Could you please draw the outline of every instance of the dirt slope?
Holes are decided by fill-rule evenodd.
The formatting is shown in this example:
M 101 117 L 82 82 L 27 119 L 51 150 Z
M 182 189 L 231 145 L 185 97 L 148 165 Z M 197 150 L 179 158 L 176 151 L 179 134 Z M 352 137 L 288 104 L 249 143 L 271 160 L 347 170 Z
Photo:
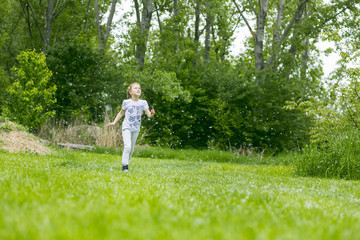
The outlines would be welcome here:
M 8 131 L 0 129 L 0 148 L 8 151 L 13 153 L 24 152 L 36 153 L 42 155 L 47 154 L 51 154 L 51 150 L 46 147 L 38 140 L 30 134 L 24 131 L 17 130 L 15 124 L 8 122 L 6 123 L 10 125 L 12 130 Z M 4 122 L 0 122 L 0 126 L 6 125 Z

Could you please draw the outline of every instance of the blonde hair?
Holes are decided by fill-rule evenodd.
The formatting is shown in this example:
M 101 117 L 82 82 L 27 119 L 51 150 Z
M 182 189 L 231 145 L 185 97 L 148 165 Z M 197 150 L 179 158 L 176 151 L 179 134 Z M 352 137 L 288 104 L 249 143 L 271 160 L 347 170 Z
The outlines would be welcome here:
M 137 85 L 136 84 L 140 86 L 141 88 L 141 85 L 137 82 L 133 82 L 135 83 L 131 83 L 127 89 L 126 93 L 127 91 L 127 97 L 130 98 L 132 97 L 130 93 L 130 91 L 133 85 Z

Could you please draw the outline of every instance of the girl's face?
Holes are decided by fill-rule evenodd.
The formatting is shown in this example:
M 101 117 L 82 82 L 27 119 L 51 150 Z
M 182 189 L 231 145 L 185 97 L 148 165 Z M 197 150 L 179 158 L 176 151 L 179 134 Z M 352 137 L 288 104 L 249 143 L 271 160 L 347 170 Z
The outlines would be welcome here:
M 139 84 L 136 84 L 132 85 L 132 86 L 129 92 L 131 95 L 132 96 L 136 97 L 140 97 L 141 93 L 141 88 Z

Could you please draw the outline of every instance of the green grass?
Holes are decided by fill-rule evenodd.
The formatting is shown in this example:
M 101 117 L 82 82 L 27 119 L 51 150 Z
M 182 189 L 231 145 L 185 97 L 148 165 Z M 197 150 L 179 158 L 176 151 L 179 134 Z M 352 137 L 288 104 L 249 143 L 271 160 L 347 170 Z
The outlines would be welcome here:
M 279 165 L 248 165 L 222 162 L 147 158 L 134 158 L 130 164 L 131 173 L 121 173 L 121 156 L 106 154 L 58 151 L 52 156 L 0 153 L 0 239 L 127 239 L 342 239 L 360 239 L 360 182 L 352 181 L 293 177 L 293 170 L 291 166 Z
M 293 163 L 295 158 L 295 153 L 279 154 L 275 156 L 267 154 L 268 155 L 254 154 L 250 156 L 239 155 L 231 152 L 218 150 L 206 150 L 186 149 L 188 150 L 180 149 L 173 149 L 161 147 L 146 147 L 138 147 L 134 153 L 134 157 L 146 158 L 169 159 L 184 160 L 200 162 L 209 162 L 228 163 L 260 165 L 288 165 Z M 120 155 L 123 149 L 111 148 L 100 148 L 98 147 L 93 150 L 91 150 L 88 152 L 107 154 Z

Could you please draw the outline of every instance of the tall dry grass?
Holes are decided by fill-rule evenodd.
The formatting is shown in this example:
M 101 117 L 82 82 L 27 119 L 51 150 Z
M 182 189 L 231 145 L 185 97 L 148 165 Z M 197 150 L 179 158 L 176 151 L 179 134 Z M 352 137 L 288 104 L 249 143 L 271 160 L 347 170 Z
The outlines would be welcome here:
M 88 125 L 84 124 L 80 121 L 76 121 L 73 123 L 66 123 L 62 121 L 58 122 L 49 121 L 42 125 L 38 134 L 39 137 L 47 140 L 51 142 L 55 145 L 59 143 L 69 143 L 89 145 L 95 145 L 101 147 L 119 147 L 123 146 L 122 135 L 121 130 L 121 124 L 119 123 L 114 126 L 106 127 L 106 123 L 110 120 L 106 117 L 104 123 L 100 125 L 98 124 L 92 124 Z

